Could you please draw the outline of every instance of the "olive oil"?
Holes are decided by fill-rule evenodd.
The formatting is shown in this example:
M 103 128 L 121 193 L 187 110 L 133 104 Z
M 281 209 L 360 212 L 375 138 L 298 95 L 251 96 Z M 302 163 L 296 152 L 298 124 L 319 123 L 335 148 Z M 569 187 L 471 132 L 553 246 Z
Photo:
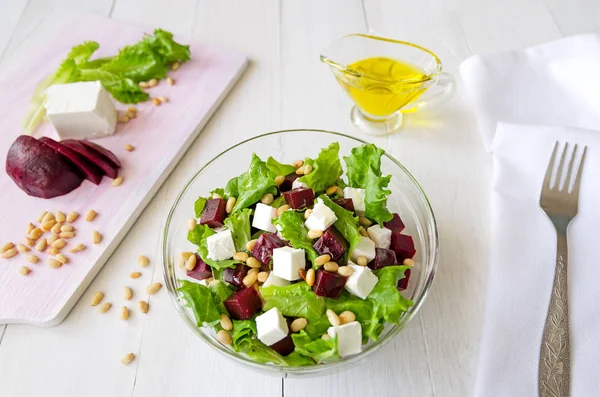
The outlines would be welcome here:
M 416 66 L 409 63 L 385 57 L 374 57 L 360 60 L 347 66 L 347 70 L 358 72 L 353 74 L 351 78 L 337 78 L 339 82 L 349 95 L 364 112 L 372 116 L 381 117 L 390 115 L 417 99 L 428 87 L 427 83 L 429 79 L 425 71 Z

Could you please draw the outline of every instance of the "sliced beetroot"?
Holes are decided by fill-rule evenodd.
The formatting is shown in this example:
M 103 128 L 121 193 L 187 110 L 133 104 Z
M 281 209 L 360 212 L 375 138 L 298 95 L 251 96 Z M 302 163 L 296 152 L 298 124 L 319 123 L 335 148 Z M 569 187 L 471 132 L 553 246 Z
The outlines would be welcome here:
M 80 169 L 88 180 L 97 185 L 100 183 L 104 172 L 85 157 L 75 151 L 67 146 L 56 141 L 48 137 L 42 137 L 38 140 L 49 146 L 63 155 L 67 158 Z
M 101 169 L 108 177 L 115 179 L 118 175 L 118 169 L 113 162 L 109 160 L 104 156 L 99 154 L 96 150 L 92 149 L 86 145 L 82 144 L 81 141 L 70 139 L 59 142 L 70 148 L 81 155 L 85 157 Z
M 90 148 L 97 151 L 98 152 L 107 159 L 113 163 L 113 165 L 117 167 L 117 168 L 121 168 L 121 163 L 117 156 L 109 150 L 93 142 L 86 140 L 81 140 L 80 142 L 89 148 Z
M 54 149 L 32 137 L 23 135 L 18 137 L 9 149 L 6 160 L 6 171 L 20 189 L 32 197 L 49 198 L 60 196 L 69 193 L 80 185 L 84 178 L 80 170 L 64 156 Z
M 269 346 L 278 353 L 283 356 L 286 356 L 290 354 L 294 351 L 295 347 L 295 346 L 292 339 L 290 335 L 289 335 L 272 345 Z
M 398 263 L 402 263 L 405 259 L 409 258 L 413 258 L 416 253 L 414 242 L 411 236 L 393 232 L 391 239 L 391 244 L 390 248 L 395 252 Z
M 316 295 L 335 299 L 339 298 L 340 295 L 344 288 L 346 282 L 346 278 L 338 273 L 329 272 L 321 269 L 316 272 L 315 282 L 313 286 L 313 289 Z
M 252 255 L 257 259 L 264 265 L 268 265 L 271 260 L 273 253 L 273 249 L 283 247 L 287 244 L 275 234 L 271 233 L 263 233 L 259 238 L 252 250 Z
M 408 269 L 405 271 L 404 278 L 398 280 L 397 287 L 398 291 L 403 291 L 407 289 L 410 279 L 411 273 L 411 269 Z
M 308 188 L 297 188 L 283 193 L 285 199 L 287 204 L 294 210 L 301 209 L 312 206 L 314 202 L 314 193 L 312 189 Z
M 218 198 L 216 199 L 211 199 L 207 200 L 205 206 L 201 215 L 200 224 L 210 226 L 208 227 L 215 228 L 221 227 L 224 225 L 224 221 L 226 217 L 226 203 L 224 199 Z
M 293 185 L 293 182 L 300 177 L 300 176 L 294 173 L 293 173 L 286 175 L 284 181 L 279 187 L 279 191 L 281 192 L 285 192 L 291 190 Z
M 250 319 L 262 306 L 262 302 L 256 289 L 252 287 L 245 288 L 242 288 L 232 294 L 223 302 L 231 317 L 237 320 L 243 320 Z
M 388 221 L 389 222 L 384 222 L 384 226 L 389 229 L 393 232 L 401 233 L 405 228 L 405 226 L 403 222 L 397 213 L 394 213 L 393 216 L 392 220 Z
M 320 255 L 329 254 L 332 260 L 334 261 L 338 259 L 347 251 L 348 247 L 348 243 L 347 241 L 336 228 L 332 226 L 326 230 L 323 234 L 315 243 L 313 247 Z
M 347 210 L 353 212 L 355 211 L 354 206 L 352 199 L 348 198 L 339 198 L 332 201 L 336 202 L 335 203 Z
M 243 279 L 247 274 L 250 268 L 242 264 L 237 264 L 235 268 L 227 268 L 224 272 L 223 277 L 224 281 L 237 287 L 243 287 Z
M 201 281 L 209 278 L 213 276 L 212 270 L 210 266 L 204 262 L 200 256 L 195 252 L 196 260 L 196 265 L 193 270 L 187 272 L 187 276 Z
M 396 256 L 394 251 L 390 249 L 380 248 L 376 248 L 376 253 L 375 258 L 370 264 L 369 262 L 369 267 L 374 270 L 379 269 L 386 266 L 392 266 L 397 264 Z

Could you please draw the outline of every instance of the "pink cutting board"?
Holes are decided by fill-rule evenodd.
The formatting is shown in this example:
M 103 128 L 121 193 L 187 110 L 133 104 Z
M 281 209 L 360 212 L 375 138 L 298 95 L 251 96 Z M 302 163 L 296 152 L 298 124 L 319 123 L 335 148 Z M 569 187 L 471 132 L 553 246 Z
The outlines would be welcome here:
M 60 324 L 172 170 L 243 71 L 248 60 L 245 55 L 209 45 L 195 43 L 190 45 L 192 60 L 183 64 L 179 70 L 170 73 L 177 83 L 171 87 L 164 81 L 150 91 L 151 96 L 167 96 L 170 102 L 157 107 L 149 103 L 136 105 L 139 116 L 128 124 L 118 125 L 116 135 L 94 141 L 113 151 L 121 159 L 124 182 L 120 187 L 112 187 L 106 176 L 98 187 L 86 181 L 77 189 L 67 195 L 49 200 L 30 197 L 20 190 L 2 169 L 0 173 L 0 246 L 7 242 L 23 242 L 27 223 L 36 220 L 42 211 L 77 211 L 82 215 L 75 223 L 77 234 L 62 251 L 71 258 L 71 263 L 54 270 L 44 263 L 48 255 L 35 252 L 41 259 L 36 265 L 29 264 L 22 253 L 10 259 L 0 259 L 0 323 L 25 323 L 43 326 Z M 148 29 L 118 21 L 90 15 L 80 15 L 71 22 L 63 25 L 23 62 L 17 74 L 0 77 L 0 158 L 3 163 L 10 145 L 21 132 L 21 120 L 28 108 L 28 101 L 37 83 L 54 70 L 72 46 L 87 40 L 94 40 L 101 44 L 97 56 L 113 54 L 124 45 L 136 42 Z M 36 131 L 35 136 L 56 136 L 51 125 L 45 123 Z M 100 214 L 92 224 L 82 218 L 88 209 L 94 209 Z M 80 242 L 89 247 L 81 253 L 69 254 L 68 247 Z M 100 245 L 91 244 L 91 230 L 99 230 L 104 238 Z M 28 265 L 33 271 L 27 276 L 19 275 L 18 269 L 20 265 Z M 123 148 L 127 144 L 133 145 L 136 151 L 128 152 Z M 190 42 L 184 38 L 175 38 L 180 42 Z M 116 104 L 123 109 L 127 106 Z

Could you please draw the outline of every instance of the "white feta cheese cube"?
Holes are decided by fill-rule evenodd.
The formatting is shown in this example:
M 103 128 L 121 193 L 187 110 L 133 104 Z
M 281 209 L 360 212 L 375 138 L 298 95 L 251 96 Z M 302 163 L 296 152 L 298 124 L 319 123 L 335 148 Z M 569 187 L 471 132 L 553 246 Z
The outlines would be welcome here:
M 273 250 L 273 273 L 284 280 L 293 281 L 300 279 L 299 270 L 304 269 L 306 265 L 305 252 L 303 249 L 297 249 L 290 247 L 281 247 Z
M 362 349 L 362 330 L 359 322 L 354 321 L 338 326 L 333 326 L 328 329 L 328 335 L 332 338 L 337 337 L 338 352 L 342 358 L 343 357 L 355 354 L 360 353 Z
M 208 258 L 219 261 L 229 259 L 233 257 L 236 252 L 231 232 L 230 230 L 224 230 L 208 237 L 207 240 L 208 254 Z
M 278 309 L 274 307 L 263 314 L 256 317 L 256 322 L 258 338 L 261 342 L 268 346 L 272 345 L 285 338 L 288 334 L 288 326 L 286 320 Z
M 272 219 L 276 217 L 276 213 L 277 209 L 268 205 L 258 203 L 256 206 L 253 219 L 252 226 L 258 229 L 269 232 L 273 233 L 277 232 L 276 226 L 271 223 Z
M 266 280 L 263 284 L 262 287 L 268 287 L 272 285 L 279 287 L 290 285 L 290 282 L 281 278 L 277 276 L 272 272 L 271 272 Z
M 389 249 L 391 244 L 391 240 L 392 230 L 382 227 L 376 224 L 368 228 L 367 231 L 370 239 L 374 241 L 377 247 L 382 248 Z
M 304 183 L 299 181 L 299 177 L 298 179 L 294 180 L 292 184 L 292 189 L 301 188 L 309 188 L 307 187 L 309 186 Z
M 372 261 L 375 257 L 375 243 L 369 238 L 363 236 L 358 244 L 354 248 L 354 249 L 351 253 L 351 260 L 356 261 L 358 257 L 363 256 L 367 258 L 368 262 Z
M 352 274 L 348 278 L 345 285 L 345 289 L 352 294 L 362 299 L 366 299 L 378 282 L 378 277 L 368 267 L 364 267 L 353 264 L 349 261 L 348 266 L 354 270 Z
M 87 138 L 97 138 L 114 134 L 117 118 L 117 112 L 110 95 L 104 89 L 99 81 L 91 81 L 66 84 L 55 84 L 46 89 L 47 99 L 45 106 L 47 115 L 57 132 L 61 140 L 72 138 L 80 139 Z
M 348 199 L 352 199 L 353 204 L 355 211 L 358 215 L 364 215 L 366 207 L 365 206 L 365 189 L 346 187 L 344 190 L 344 198 Z
M 305 222 L 306 227 L 310 230 L 317 230 L 324 231 L 336 222 L 338 219 L 333 211 L 326 205 L 324 203 L 322 199 L 318 198 L 311 214 Z

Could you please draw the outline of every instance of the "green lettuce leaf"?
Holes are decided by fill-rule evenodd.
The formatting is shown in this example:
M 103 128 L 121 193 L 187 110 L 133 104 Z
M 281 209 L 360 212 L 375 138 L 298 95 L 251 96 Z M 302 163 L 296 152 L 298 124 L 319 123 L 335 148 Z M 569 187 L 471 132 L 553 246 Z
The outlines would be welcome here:
M 264 288 L 260 287 L 260 293 L 265 303 L 263 307 L 264 312 L 276 306 L 282 314 L 286 316 L 297 317 L 303 317 L 307 319 L 309 323 L 312 321 L 316 321 L 322 317 L 325 312 L 325 304 L 324 299 L 316 295 L 311 288 L 306 282 L 301 282 L 282 287 L 272 286 Z
M 379 334 L 383 329 L 378 318 L 374 318 L 373 305 L 371 301 L 361 299 L 344 290 L 337 300 L 326 298 L 326 307 L 339 314 L 345 311 L 350 311 L 354 313 L 357 321 L 361 324 L 363 339 L 365 343 L 370 338 L 377 340 Z
M 146 43 L 142 42 L 135 45 L 127 46 L 120 50 L 118 55 L 108 62 L 101 66 L 101 69 L 117 75 L 131 79 L 136 83 L 154 78 L 160 79 L 166 77 L 168 69 L 167 65 L 161 59 Z
M 294 248 L 300 248 L 305 250 L 309 259 L 313 264 L 314 268 L 314 261 L 319 255 L 313 247 L 313 240 L 308 237 L 308 231 L 304 224 L 304 218 L 302 213 L 291 211 L 286 211 L 281 214 L 281 216 L 274 221 L 274 224 L 280 226 L 281 228 L 280 232 L 284 239 L 290 241 Z
M 312 339 L 306 332 L 302 331 L 301 332 L 292 334 L 292 339 L 295 346 L 295 351 L 299 354 L 310 358 L 318 363 L 322 362 L 326 360 L 331 361 L 335 358 L 339 358 L 337 347 L 337 338 L 333 338 L 326 340 L 320 338 Z
M 339 143 L 335 142 L 320 152 L 316 159 L 306 159 L 304 164 L 310 164 L 313 168 L 312 172 L 298 179 L 299 181 L 304 183 L 315 191 L 315 193 L 322 192 L 332 186 L 336 185 L 338 178 L 342 175 L 343 171 L 339 157 Z
M 277 208 L 281 207 L 281 206 L 286 204 L 286 201 L 284 196 L 282 195 L 274 199 L 274 200 L 271 204 L 272 207 Z
M 368 297 L 367 300 L 373 304 L 373 309 L 376 318 L 383 319 L 388 322 L 393 323 L 398 323 L 403 313 L 407 311 L 414 303 L 406 298 L 397 290 L 397 281 L 403 278 L 407 266 L 387 266 L 373 272 L 379 280 L 375 287 Z
M 145 101 L 149 98 L 149 94 L 139 87 L 133 80 L 105 70 L 97 69 L 82 69 L 80 72 L 80 77 L 79 81 L 100 81 L 103 87 L 118 101 L 122 103 L 136 103 Z
M 321 195 L 319 198 L 323 200 L 324 204 L 328 206 L 335 214 L 337 218 L 338 218 L 334 224 L 335 227 L 344 237 L 348 241 L 349 245 L 347 256 L 349 256 L 353 251 L 355 247 L 361 240 L 361 235 L 359 231 L 359 227 L 358 218 L 354 216 L 354 214 L 333 202 L 327 195 Z
M 188 240 L 197 246 L 198 246 L 198 253 L 204 262 L 213 268 L 213 270 L 218 270 L 226 268 L 233 268 L 239 262 L 234 260 L 228 260 L 216 261 L 208 258 L 208 248 L 206 239 L 210 236 L 217 233 L 212 229 L 205 225 L 197 225 L 194 229 L 188 232 Z
M 297 169 L 293 166 L 288 164 L 284 164 L 280 163 L 272 157 L 269 157 L 266 163 L 267 167 L 277 176 L 281 176 L 279 175 L 285 176 L 289 174 L 294 173 Z
M 76 65 L 86 64 L 95 51 L 99 48 L 99 44 L 94 41 L 85 41 L 84 43 L 74 46 L 67 55 L 67 59 L 70 59 L 74 61 Z
M 246 243 L 251 240 L 251 227 L 250 216 L 252 212 L 250 209 L 244 209 L 232 214 L 226 218 L 224 222 L 228 229 L 231 230 L 235 247 L 238 252 L 242 251 L 246 251 Z
M 391 174 L 383 177 L 381 171 L 381 158 L 384 151 L 373 144 L 368 144 L 352 149 L 350 156 L 343 158 L 347 166 L 348 186 L 355 188 L 360 188 L 365 189 L 365 216 L 381 225 L 385 222 L 391 220 L 393 216 L 387 209 L 387 197 L 392 192 L 387 188 L 391 179 Z
M 254 318 L 249 320 L 233 320 L 233 330 L 231 331 L 232 341 L 232 347 L 237 351 L 241 350 L 244 346 L 244 344 L 249 343 L 253 336 L 257 334 L 256 323 Z
M 229 316 L 229 314 L 223 302 L 234 292 L 225 282 L 220 282 L 212 284 L 208 287 L 212 295 L 214 303 L 221 314 L 225 314 Z
M 191 59 L 189 46 L 180 44 L 173 40 L 173 34 L 167 31 L 160 29 L 155 29 L 152 35 L 146 35 L 141 43 L 147 46 L 162 59 L 163 64 L 167 65 L 176 62 L 184 62 Z
M 201 216 L 207 201 L 207 199 L 202 197 L 199 197 L 195 202 L 194 206 L 195 216 L 196 218 L 200 218 Z
M 187 304 L 192 310 L 195 316 L 197 322 L 197 326 L 200 327 L 205 323 L 210 323 L 219 320 L 221 316 L 218 306 L 214 299 L 211 290 L 203 285 L 185 280 L 180 280 L 181 285 L 178 289 L 182 294 Z
M 263 195 L 269 192 L 276 193 L 276 189 L 274 180 L 275 176 L 267 167 L 265 163 L 255 154 L 253 154 L 251 163 L 248 171 L 237 177 L 231 179 L 227 184 L 225 190 L 225 194 L 230 197 L 236 197 L 236 203 L 233 209 L 232 213 L 248 207 L 256 203 L 261 199 Z

